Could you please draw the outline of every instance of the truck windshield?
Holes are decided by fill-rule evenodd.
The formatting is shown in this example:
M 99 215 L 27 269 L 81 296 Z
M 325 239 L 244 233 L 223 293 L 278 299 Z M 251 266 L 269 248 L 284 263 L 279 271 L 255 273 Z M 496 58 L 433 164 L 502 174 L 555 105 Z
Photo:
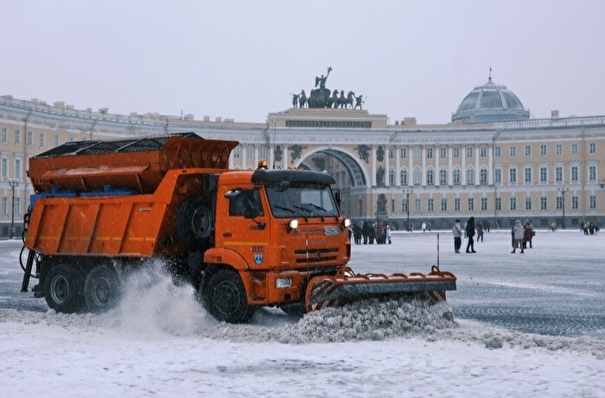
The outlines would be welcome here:
M 318 184 L 293 182 L 289 184 L 269 185 L 266 186 L 267 194 L 273 215 L 278 218 L 305 217 L 338 217 L 338 210 L 329 186 Z

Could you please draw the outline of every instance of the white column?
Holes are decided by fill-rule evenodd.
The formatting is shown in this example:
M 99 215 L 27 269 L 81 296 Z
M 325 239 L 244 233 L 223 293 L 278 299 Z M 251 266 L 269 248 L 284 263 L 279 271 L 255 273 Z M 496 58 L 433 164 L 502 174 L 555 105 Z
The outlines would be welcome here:
M 461 185 L 463 185 L 463 186 L 467 184 L 466 175 L 466 145 L 462 145 L 461 148 L 461 169 L 462 167 L 461 174 Z
M 440 186 L 440 149 L 437 145 L 434 149 L 435 155 L 435 162 L 434 181 L 434 185 L 436 186 Z
M 479 145 L 475 145 L 475 185 L 480 185 L 480 168 L 479 163 L 480 165 L 479 158 Z
M 377 185 L 376 180 L 377 163 L 376 158 L 376 146 L 372 145 L 371 149 L 372 165 L 371 177 L 372 187 L 374 187 Z
M 288 158 L 288 148 L 287 144 L 283 144 L 283 150 L 282 154 L 283 164 L 282 168 L 286 169 L 289 167 Z
M 493 180 L 493 156 L 494 146 L 495 145 L 491 144 L 488 147 L 488 183 L 489 185 L 493 185 L 494 181 Z
M 271 144 L 269 148 L 269 167 L 267 168 L 271 169 L 275 168 L 275 145 L 273 144 Z
M 253 167 L 256 168 L 258 164 L 259 160 L 259 149 L 258 144 L 254 144 L 254 163 Z
M 400 147 L 396 145 L 395 149 L 396 153 L 395 154 L 395 185 L 398 187 L 402 186 L 401 185 L 401 176 L 400 155 Z
M 386 148 L 385 152 L 385 159 L 384 163 L 385 167 L 384 180 L 384 185 L 385 187 L 389 187 L 389 171 L 390 165 L 389 152 L 390 148 L 388 145 L 384 147 Z
M 413 178 L 413 146 L 408 146 L 407 155 L 408 153 L 408 186 L 412 186 L 414 185 Z
M 447 169 L 448 175 L 448 185 L 451 186 L 453 185 L 453 149 L 451 145 L 448 145 L 448 171 Z
M 426 176 L 426 147 L 423 145 L 421 148 L 421 183 L 422 187 L 427 185 Z
M 242 170 L 246 170 L 247 168 L 247 148 L 249 144 L 243 144 L 242 147 L 241 164 L 241 168 Z

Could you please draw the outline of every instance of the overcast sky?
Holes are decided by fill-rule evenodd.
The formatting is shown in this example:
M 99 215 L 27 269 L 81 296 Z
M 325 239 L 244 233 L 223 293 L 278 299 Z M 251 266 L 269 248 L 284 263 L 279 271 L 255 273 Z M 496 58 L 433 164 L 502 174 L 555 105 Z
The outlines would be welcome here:
M 364 109 L 389 116 L 391 122 L 414 116 L 420 124 L 448 123 L 462 100 L 475 86 L 486 84 L 491 66 L 493 81 L 516 93 L 533 118 L 550 117 L 550 110 L 560 110 L 560 116 L 605 115 L 605 2 L 598 0 L 412 1 L 392 0 L 285 1 L 113 0 L 0 0 L 1 18 L 0 94 L 27 100 L 37 98 L 51 104 L 60 100 L 79 109 L 106 107 L 119 114 L 158 112 L 167 115 L 193 114 L 198 120 L 204 116 L 230 118 L 240 122 L 265 122 L 268 113 L 291 108 L 291 93 L 312 90 L 317 75 L 325 74 L 328 66 L 334 68 L 326 83 L 326 88 L 357 92 L 366 98 Z

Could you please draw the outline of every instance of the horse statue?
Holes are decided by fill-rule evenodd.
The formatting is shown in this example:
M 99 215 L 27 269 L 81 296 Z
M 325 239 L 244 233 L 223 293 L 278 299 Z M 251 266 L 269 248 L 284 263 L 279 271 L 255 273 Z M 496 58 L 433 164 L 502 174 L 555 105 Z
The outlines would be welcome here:
M 355 94 L 353 91 L 349 91 L 346 98 L 345 107 L 347 109 L 348 109 L 350 105 L 350 108 L 353 109 Z
M 338 106 L 338 90 L 334 90 L 331 96 L 328 98 L 326 106 L 328 108 L 333 108 L 331 107 L 337 108 Z
M 301 92 L 299 95 L 299 107 L 304 109 L 305 105 L 308 105 L 308 100 L 306 94 L 304 90 L 301 90 Z

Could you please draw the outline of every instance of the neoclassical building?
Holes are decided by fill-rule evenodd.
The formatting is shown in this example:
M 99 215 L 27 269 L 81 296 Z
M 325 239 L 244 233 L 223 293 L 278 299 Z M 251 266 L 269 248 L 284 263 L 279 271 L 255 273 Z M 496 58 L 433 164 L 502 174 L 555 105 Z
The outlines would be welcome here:
M 559 227 L 578 228 L 586 220 L 602 226 L 605 214 L 605 178 L 601 177 L 605 152 L 605 116 L 561 117 L 554 110 L 549 119 L 531 119 L 517 96 L 505 87 L 493 84 L 491 76 L 486 84 L 476 87 L 464 97 L 450 123 L 437 125 L 420 125 L 412 118 L 391 121 L 387 115 L 351 108 L 302 108 L 298 106 L 279 112 L 269 113 L 265 123 L 236 122 L 230 119 L 152 114 L 113 115 L 107 108 L 79 110 L 61 101 L 51 105 L 37 99 L 25 100 L 4 96 L 0 97 L 0 237 L 21 236 L 22 218 L 27 209 L 32 191 L 26 173 L 29 158 L 67 141 L 132 137 L 192 131 L 205 138 L 237 140 L 241 144 L 231 153 L 230 168 L 253 169 L 262 158 L 275 168 L 299 167 L 329 172 L 334 176 L 343 199 L 341 205 L 344 213 L 354 220 L 386 220 L 396 229 L 404 229 L 409 222 L 417 229 L 423 221 L 437 228 L 449 228 L 453 221 L 471 216 L 489 222 L 492 227 L 508 228 L 517 219 L 530 219 L 536 228 L 548 228 L 554 221 Z

